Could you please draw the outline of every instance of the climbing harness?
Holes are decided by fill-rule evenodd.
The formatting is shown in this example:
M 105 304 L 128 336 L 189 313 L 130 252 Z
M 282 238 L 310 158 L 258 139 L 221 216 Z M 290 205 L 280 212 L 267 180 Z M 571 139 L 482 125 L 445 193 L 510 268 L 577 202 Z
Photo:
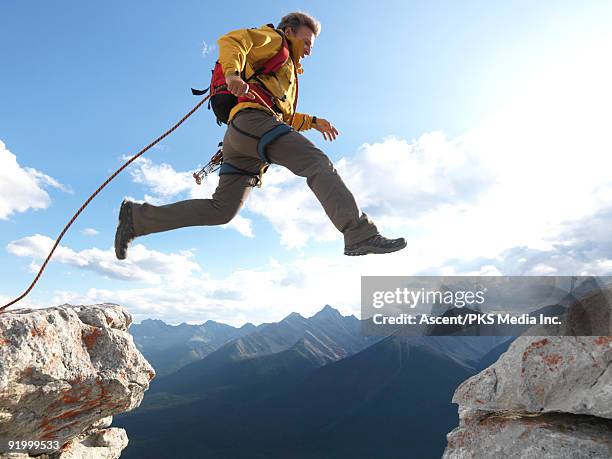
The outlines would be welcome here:
M 222 147 L 224 142 L 219 142 L 218 146 L 219 148 L 217 152 L 212 156 L 208 163 L 197 172 L 193 172 L 193 176 L 197 185 L 201 185 L 202 181 L 209 175 L 218 170 L 220 175 L 241 175 L 250 176 L 256 180 L 254 186 L 261 188 L 263 181 L 263 175 L 267 170 L 270 164 L 263 164 L 260 168 L 258 173 L 253 173 L 237 167 L 224 160 Z
M 263 163 L 259 170 L 258 175 L 242 169 L 223 161 L 220 167 L 219 175 L 229 174 L 234 175 L 245 175 L 255 178 L 255 185 L 253 186 L 261 187 L 263 183 L 263 175 L 272 163 L 266 153 L 266 149 L 269 144 L 280 137 L 293 131 L 294 129 L 286 124 L 280 124 L 266 132 L 260 137 L 250 134 L 237 128 L 233 122 L 230 123 L 232 127 L 241 133 L 258 140 L 257 145 L 257 151 L 260 158 Z
M 249 176 L 255 179 L 255 183 L 254 186 L 261 188 L 263 184 L 263 175 L 267 170 L 269 168 L 269 164 L 264 164 L 260 167 L 258 175 L 253 173 L 237 167 L 226 162 L 221 165 L 219 175 L 242 175 Z
M 243 175 L 252 177 L 256 180 L 254 186 L 260 188 L 263 184 L 263 175 L 272 163 L 265 151 L 267 146 L 275 140 L 295 130 L 286 124 L 280 124 L 266 132 L 260 137 L 246 132 L 237 127 L 231 120 L 230 126 L 242 134 L 257 140 L 257 151 L 260 158 L 263 163 L 257 174 L 240 168 L 229 163 L 223 158 L 223 142 L 219 142 L 218 146 L 218 150 L 211 158 L 207 164 L 198 171 L 193 173 L 196 184 L 201 185 L 202 181 L 209 175 L 218 170 L 220 175 Z
M 262 135 L 258 142 L 257 147 L 258 154 L 261 160 L 267 163 L 271 163 L 266 153 L 266 147 L 272 142 L 278 138 L 291 132 L 293 129 L 292 127 L 286 124 L 279 124 Z

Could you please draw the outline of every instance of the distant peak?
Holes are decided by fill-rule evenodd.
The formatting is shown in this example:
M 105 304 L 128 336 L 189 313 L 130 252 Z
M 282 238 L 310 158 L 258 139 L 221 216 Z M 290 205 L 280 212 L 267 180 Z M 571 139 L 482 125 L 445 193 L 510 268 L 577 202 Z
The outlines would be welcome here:
M 209 328 L 207 329 L 214 328 L 219 328 L 230 327 L 229 325 L 212 320 L 208 320 L 201 326 L 204 328 Z
M 343 317 L 338 310 L 327 304 L 319 311 L 312 317 L 337 317 L 341 318 Z
M 164 320 L 147 318 L 148 319 L 144 319 L 139 323 L 141 324 L 134 324 L 136 325 L 159 327 L 166 327 L 170 326 L 163 321 Z
M 283 321 L 300 319 L 304 319 L 304 317 L 300 314 L 296 312 L 293 312 L 287 316 L 283 319 Z

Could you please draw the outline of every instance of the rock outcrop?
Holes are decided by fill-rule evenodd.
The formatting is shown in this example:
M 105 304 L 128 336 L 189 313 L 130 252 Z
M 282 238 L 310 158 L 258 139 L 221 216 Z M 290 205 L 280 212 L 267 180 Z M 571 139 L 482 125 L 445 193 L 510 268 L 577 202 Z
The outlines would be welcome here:
M 454 394 L 453 401 L 459 405 L 460 425 L 447 435 L 448 445 L 444 455 L 444 459 L 475 458 L 592 458 L 612 458 L 612 336 L 592 336 L 530 337 L 518 337 L 495 364 L 461 384 Z
M 33 456 L 50 459 L 85 458 L 118 458 L 128 442 L 125 430 L 111 427 L 112 415 L 131 410 L 139 406 L 155 372 L 136 347 L 128 330 L 133 318 L 124 308 L 110 303 L 87 306 L 64 305 L 42 309 L 16 309 L 0 314 L 0 458 L 24 458 Z M 45 448 L 37 448 L 35 443 L 21 450 L 9 449 L 9 442 L 25 442 L 45 442 Z

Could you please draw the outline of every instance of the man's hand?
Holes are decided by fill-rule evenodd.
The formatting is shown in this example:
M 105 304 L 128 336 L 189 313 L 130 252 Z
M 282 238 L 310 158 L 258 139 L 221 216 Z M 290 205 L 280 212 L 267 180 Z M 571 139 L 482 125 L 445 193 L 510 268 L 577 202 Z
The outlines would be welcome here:
M 323 136 L 326 141 L 328 140 L 330 141 L 335 140 L 339 133 L 335 127 L 331 123 L 325 119 L 317 117 L 316 122 L 313 126 L 313 128 L 322 133 Z
M 243 97 L 245 96 L 251 99 L 255 99 L 255 97 L 249 90 L 249 85 L 243 81 L 243 79 L 238 75 L 229 75 L 225 77 L 227 87 L 230 92 L 237 97 Z

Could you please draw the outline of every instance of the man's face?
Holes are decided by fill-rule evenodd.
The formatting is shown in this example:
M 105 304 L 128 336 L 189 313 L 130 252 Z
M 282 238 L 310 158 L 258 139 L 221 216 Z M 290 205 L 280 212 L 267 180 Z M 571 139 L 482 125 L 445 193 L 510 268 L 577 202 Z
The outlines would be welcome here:
M 301 56 L 299 57 L 303 58 L 310 55 L 315 41 L 315 35 L 313 31 L 307 26 L 302 25 L 296 30 L 292 29 L 288 29 L 288 35 L 292 37 L 298 38 L 304 42 L 304 48 Z

